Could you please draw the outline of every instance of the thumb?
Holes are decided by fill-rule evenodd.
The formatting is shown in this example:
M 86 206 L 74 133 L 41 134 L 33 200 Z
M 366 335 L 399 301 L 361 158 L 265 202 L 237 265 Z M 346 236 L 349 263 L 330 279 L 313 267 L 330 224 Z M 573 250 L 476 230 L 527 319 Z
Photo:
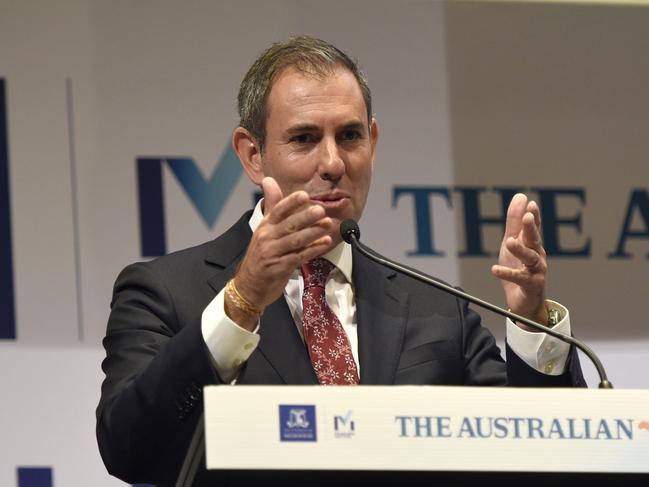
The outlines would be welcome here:
M 274 178 L 270 177 L 265 177 L 262 181 L 262 188 L 264 196 L 264 213 L 268 214 L 274 207 L 283 197 L 282 192 L 278 184 Z

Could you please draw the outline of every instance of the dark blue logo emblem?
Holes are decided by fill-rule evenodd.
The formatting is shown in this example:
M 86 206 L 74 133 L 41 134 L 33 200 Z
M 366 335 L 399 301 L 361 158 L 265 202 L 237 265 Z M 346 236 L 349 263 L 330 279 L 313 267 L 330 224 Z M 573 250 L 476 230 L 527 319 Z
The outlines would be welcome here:
M 349 438 L 353 436 L 355 432 L 355 422 L 352 418 L 352 411 L 350 410 L 344 415 L 338 415 L 334 416 L 334 424 L 335 436 L 338 438 Z
M 280 441 L 317 441 L 315 405 L 279 405 L 280 437 Z

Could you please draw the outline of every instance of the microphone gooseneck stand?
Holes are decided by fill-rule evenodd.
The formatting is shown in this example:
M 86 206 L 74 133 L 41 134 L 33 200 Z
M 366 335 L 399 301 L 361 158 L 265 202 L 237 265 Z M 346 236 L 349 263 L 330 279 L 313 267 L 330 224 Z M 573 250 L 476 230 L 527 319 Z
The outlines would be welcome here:
M 600 378 L 599 389 L 613 389 L 612 385 L 608 380 L 603 366 L 598 358 L 590 348 L 575 338 L 557 332 L 552 329 L 495 305 L 473 296 L 437 280 L 430 276 L 400 264 L 382 256 L 360 242 L 360 231 L 356 222 L 352 220 L 344 220 L 340 226 L 340 232 L 344 241 L 351 244 L 363 255 L 376 262 L 454 295 L 496 313 L 527 325 L 577 347 L 586 354 L 595 366 Z
M 191 440 L 189 447 L 187 451 L 179 474 L 174 487 L 192 487 L 194 480 L 202 459 L 205 455 L 204 415 L 204 411 L 200 411 L 200 415 Z

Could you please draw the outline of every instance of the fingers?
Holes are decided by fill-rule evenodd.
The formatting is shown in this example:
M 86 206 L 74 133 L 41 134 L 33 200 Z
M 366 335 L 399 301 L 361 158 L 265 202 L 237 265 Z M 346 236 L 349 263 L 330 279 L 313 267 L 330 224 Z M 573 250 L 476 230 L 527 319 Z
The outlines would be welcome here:
M 304 226 L 298 230 L 287 232 L 280 236 L 270 239 L 267 246 L 267 252 L 271 255 L 279 257 L 291 254 L 300 254 L 310 249 L 314 246 L 319 246 L 323 237 L 328 236 L 328 244 L 331 244 L 331 238 L 329 235 L 331 231 L 331 227 L 333 223 L 330 218 L 324 218 Z
M 519 275 L 517 270 L 505 266 L 499 265 L 493 265 L 491 268 L 491 274 L 498 278 L 506 281 L 513 282 L 520 285 L 520 280 L 522 279 Z
M 529 201 L 527 205 L 527 210 L 528 212 L 533 214 L 536 226 L 540 228 L 541 224 L 540 210 L 536 202 L 534 201 Z
M 320 256 L 327 251 L 330 247 L 332 243 L 332 239 L 330 235 L 326 235 L 315 241 L 307 247 L 301 250 L 301 251 L 296 257 L 297 261 L 301 263 L 307 262 Z
M 278 224 L 287 219 L 291 215 L 301 210 L 311 207 L 308 194 L 304 191 L 296 191 L 277 202 L 271 207 L 264 206 L 264 219 L 273 224 Z
M 534 287 L 542 289 L 544 281 L 544 274 L 531 274 L 519 269 L 515 269 L 500 265 L 493 265 L 491 269 L 492 275 L 504 281 L 508 281 L 517 285 L 523 289 L 530 289 Z
M 516 237 L 520 232 L 522 224 L 522 220 L 527 208 L 527 197 L 521 193 L 517 193 L 512 199 L 507 211 L 505 233 L 505 238 L 510 237 Z
M 537 214 L 530 212 L 524 213 L 522 220 L 522 241 L 524 245 L 538 251 L 541 249 L 541 237 L 539 224 L 536 222 L 541 220 L 538 214 L 538 207 L 537 210 Z
M 547 272 L 547 262 L 545 256 L 545 252 L 541 246 L 531 248 L 523 243 L 521 239 L 510 237 L 503 243 L 509 253 L 519 261 L 522 266 L 517 268 L 513 265 L 496 265 L 492 266 L 491 271 L 494 276 L 500 279 L 517 285 L 521 288 L 526 290 L 537 289 L 543 290 L 545 283 L 545 276 Z M 524 225 L 536 228 L 533 216 L 528 214 L 526 219 L 530 220 Z
M 318 251 L 326 251 L 333 241 L 330 235 L 332 231 L 333 221 L 327 216 L 323 207 L 312 203 L 307 193 L 303 191 L 297 191 L 275 203 L 270 211 L 265 211 L 264 217 L 253 238 L 253 242 L 259 245 L 259 251 L 263 251 L 263 260 L 272 265 L 291 265 L 284 257 L 291 261 L 293 257 L 303 261 L 304 256 L 309 256 Z M 271 178 L 265 178 L 263 183 L 271 192 L 275 190 L 276 182 Z M 300 262 L 293 262 L 294 266 Z
M 505 245 L 508 251 L 521 262 L 526 269 L 530 272 L 545 272 L 546 268 L 545 253 L 542 247 L 540 247 L 540 241 L 537 241 L 538 245 L 532 246 L 528 245 L 520 240 L 511 237 L 506 240 Z
M 304 230 L 310 229 L 316 232 L 315 237 L 317 238 L 322 234 L 321 229 L 329 230 L 331 223 L 331 219 L 327 217 L 324 208 L 318 205 L 311 204 L 307 196 L 304 201 L 301 194 L 295 197 L 292 195 L 283 200 L 275 206 L 274 210 L 264 218 L 263 225 L 259 225 L 263 232 L 270 232 L 269 237 L 275 239 L 280 239 L 286 236 L 292 236 L 297 238 L 304 234 Z
M 539 206 L 533 201 L 528 201 L 527 196 L 521 193 L 517 193 L 512 199 L 507 212 L 505 233 L 503 243 L 509 238 L 520 238 L 525 245 L 540 252 L 542 246 L 540 228 L 541 223 Z
M 321 225 L 327 223 L 322 221 L 326 216 L 325 210 L 320 205 L 308 205 L 308 204 L 301 207 L 295 212 L 287 216 L 278 223 L 277 224 L 278 228 L 285 234 L 292 234 L 299 231 L 304 228 L 320 224 Z

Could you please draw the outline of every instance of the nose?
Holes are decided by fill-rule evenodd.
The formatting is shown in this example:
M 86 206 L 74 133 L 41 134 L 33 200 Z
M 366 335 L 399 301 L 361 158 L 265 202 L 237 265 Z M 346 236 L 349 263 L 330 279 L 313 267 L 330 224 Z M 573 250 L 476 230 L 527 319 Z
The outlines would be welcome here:
M 327 139 L 323 139 L 321 148 L 321 152 L 318 168 L 318 173 L 323 180 L 330 181 L 337 181 L 345 174 L 345 164 L 340 152 L 337 141 L 333 137 L 332 140 Z

